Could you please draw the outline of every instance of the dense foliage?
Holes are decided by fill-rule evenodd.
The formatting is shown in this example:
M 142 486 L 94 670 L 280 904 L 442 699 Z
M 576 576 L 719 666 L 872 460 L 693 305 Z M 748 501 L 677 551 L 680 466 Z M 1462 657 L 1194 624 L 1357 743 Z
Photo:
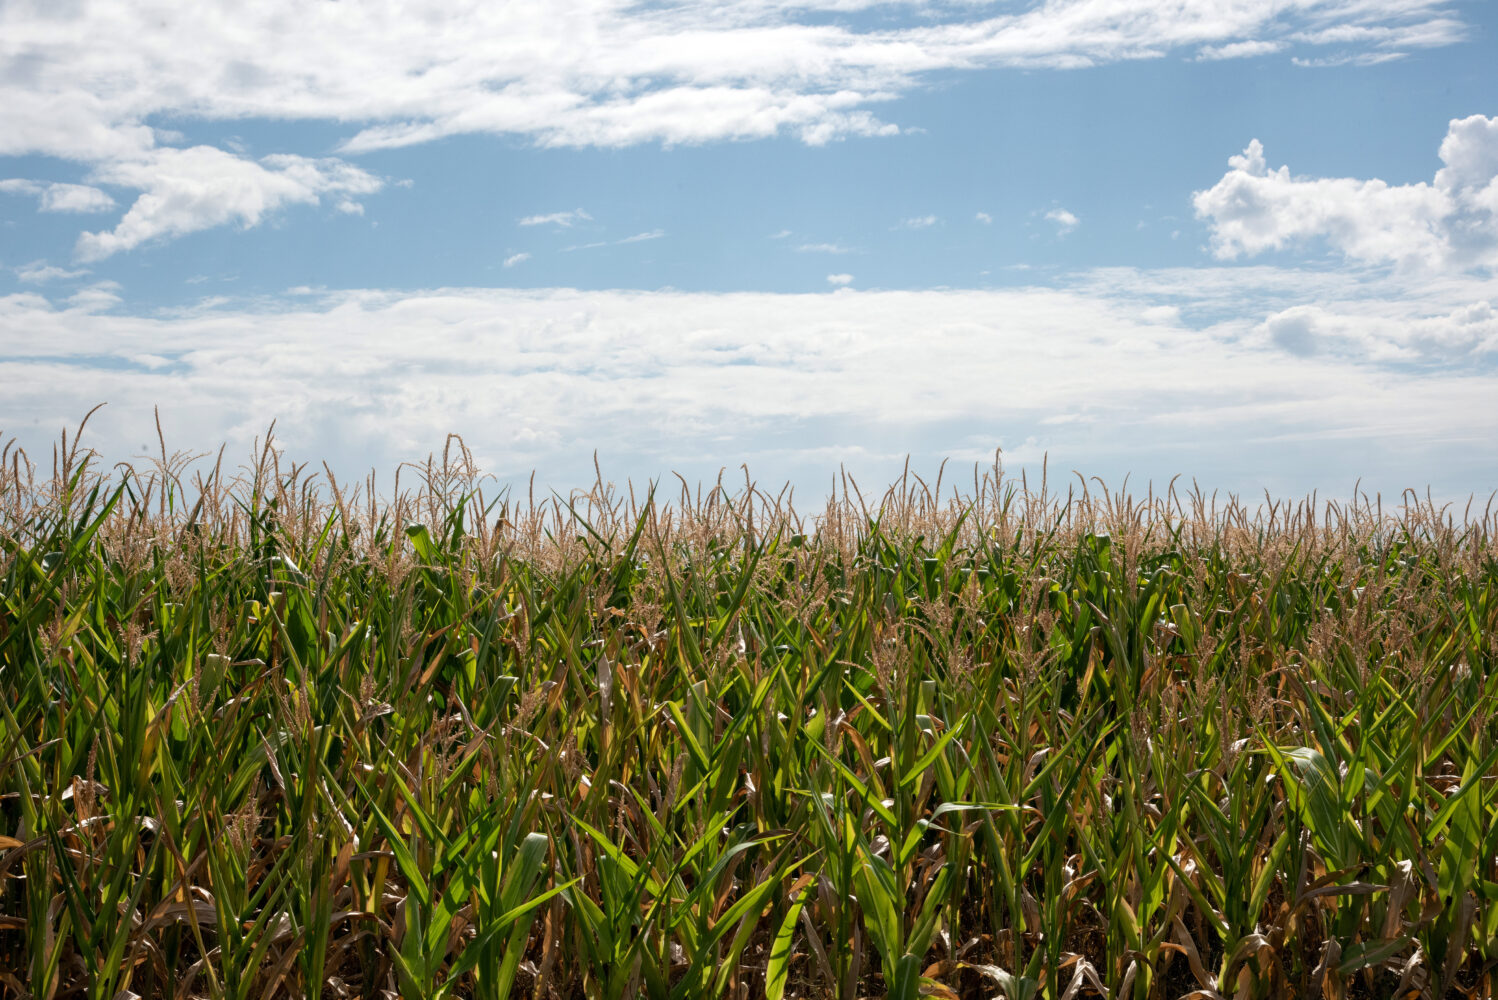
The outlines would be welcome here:
M 848 488 L 811 519 L 752 486 L 672 495 L 487 500 L 460 459 L 422 469 L 419 486 L 388 502 L 281 465 L 269 449 L 233 480 L 219 470 L 186 484 L 179 461 L 98 477 L 68 449 L 46 482 L 10 455 L 0 486 L 0 987 L 15 997 L 665 997 L 1250 997 L 1487 995 L 1498 942 L 1497 518 L 1415 502 L 1244 506 L 1176 492 L 1135 500 L 1078 486 L 1059 496 L 987 472 L 961 494 L 908 477 L 876 503 Z

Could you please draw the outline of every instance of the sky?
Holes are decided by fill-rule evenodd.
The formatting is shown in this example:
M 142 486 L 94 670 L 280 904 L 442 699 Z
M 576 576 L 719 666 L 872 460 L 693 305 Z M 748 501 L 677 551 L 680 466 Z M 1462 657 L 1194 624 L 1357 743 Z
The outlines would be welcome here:
M 157 414 L 168 448 L 244 460 L 271 424 L 288 457 L 351 475 L 422 459 L 457 433 L 496 480 L 560 490 L 610 480 L 743 478 L 823 495 L 841 469 L 881 487 L 909 464 L 924 475 L 991 464 L 1142 489 L 1175 477 L 1245 496 L 1374 493 L 1488 499 L 1498 476 L 1498 5 L 1475 0 L 543 0 L 526 2 L 0 0 L 0 432 L 49 468 L 52 443 L 98 402 L 84 439 L 107 463 L 157 452 Z

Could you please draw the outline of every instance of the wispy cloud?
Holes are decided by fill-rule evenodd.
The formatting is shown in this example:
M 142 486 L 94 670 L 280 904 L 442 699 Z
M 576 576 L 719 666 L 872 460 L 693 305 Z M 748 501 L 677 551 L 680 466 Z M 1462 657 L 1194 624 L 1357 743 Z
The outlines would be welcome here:
M 581 221 L 592 221 L 592 216 L 582 208 L 574 210 L 527 216 L 516 221 L 519 226 L 555 225 L 564 228 L 569 228 Z
M 845 273 L 828 274 L 826 280 L 831 284 L 835 286 L 845 286 L 850 284 L 854 279 L 853 275 Z
M 560 252 L 569 252 L 637 243 L 658 239 L 667 235 L 663 229 L 655 229 L 619 239 L 597 241 L 564 247 Z
M 518 136 L 542 146 L 601 147 L 794 137 L 808 144 L 901 133 L 905 126 L 879 116 L 945 72 L 1078 67 L 1191 53 L 1203 58 L 1246 58 L 1293 45 L 1302 64 L 1375 61 L 1464 40 L 1471 28 L 1449 5 L 1428 0 L 1322 0 L 1309 6 L 1191 0 L 1059 0 L 1020 6 L 938 2 L 942 18 L 923 16 L 932 5 L 896 0 L 886 5 L 892 17 L 863 27 L 828 19 L 830 13 L 868 7 L 874 0 L 742 0 L 644 5 L 617 0 L 564 4 L 495 4 L 370 8 L 364 5 L 265 0 L 161 20 L 149 3 L 0 4 L 0 40 L 21 62 L 0 81 L 0 156 L 41 155 L 91 165 L 89 184 L 37 194 L 54 211 L 106 211 L 113 199 L 94 183 L 138 191 L 123 230 L 82 243 L 84 254 L 97 256 L 211 225 L 252 225 L 276 207 L 328 198 L 346 212 L 382 183 L 344 162 L 311 156 L 253 159 L 241 143 L 181 150 L 182 135 L 146 123 L 185 117 L 212 123 L 257 119 L 326 122 L 357 130 L 338 147 L 344 153 L 420 144 L 463 133 Z M 565 226 L 569 212 L 535 217 Z
M 407 145 L 472 132 L 529 135 L 548 145 L 619 145 L 765 137 L 789 131 L 808 142 L 898 130 L 874 117 L 871 107 L 922 86 L 931 72 L 1006 67 L 1063 69 L 1188 52 L 1245 57 L 1291 41 L 1307 49 L 1381 53 L 1452 44 L 1468 36 L 1470 28 L 1449 7 L 1426 0 L 1323 0 L 1312 9 L 1199 0 L 1164 5 L 1148 0 L 1065 0 L 997 14 L 987 4 L 951 4 L 940 22 L 903 14 L 907 4 L 892 4 L 894 21 L 863 29 L 825 22 L 828 10 L 850 6 L 837 0 L 763 0 L 650 7 L 610 0 L 569 6 L 565 17 L 546 6 L 486 5 L 458 10 L 393 10 L 376 19 L 361 8 L 268 0 L 215 15 L 160 21 L 140 4 L 82 5 L 37 14 L 29 3 L 0 7 L 0 33 L 16 51 L 38 53 L 0 89 L 0 155 L 34 151 L 92 162 L 154 145 L 156 134 L 141 122 L 187 112 L 209 120 L 238 120 L 247 116 L 364 123 L 349 148 Z
M 519 252 L 504 258 L 503 265 L 504 268 L 511 268 L 531 258 L 532 255 L 528 252 Z
M 1291 64 L 1301 68 L 1333 68 L 1347 66 L 1367 67 L 1404 59 L 1407 54 L 1402 52 L 1363 52 L 1359 53 L 1345 53 L 1324 57 L 1292 57 Z
M 993 220 L 991 214 L 980 211 L 975 214 L 974 220 L 984 225 L 991 225 Z
M 1194 58 L 1198 61 L 1215 61 L 1256 57 L 1273 54 L 1281 51 L 1289 44 L 1281 39 L 1259 39 L 1202 47 Z
M 940 220 L 938 216 L 930 214 L 926 215 L 906 218 L 902 220 L 893 228 L 910 230 L 929 228 L 937 225 Z
M 851 248 L 835 243 L 805 243 L 795 247 L 796 252 L 805 253 L 821 253 L 838 255 L 847 254 L 853 252 Z
M 121 287 L 117 282 L 106 280 L 96 282 L 81 289 L 71 295 L 67 300 L 69 310 L 75 313 L 88 314 L 111 309 L 120 304 L 123 299 L 120 295 Z
M 768 236 L 767 238 L 771 240 L 782 240 L 793 235 L 791 230 L 787 229 L 782 229 L 775 233 Z
M 24 283 L 41 284 L 53 281 L 75 279 L 91 273 L 86 269 L 69 270 L 55 266 L 49 265 L 44 261 L 36 261 L 29 264 L 21 266 L 15 269 L 18 280 Z
M 1387 52 L 1403 50 L 1436 48 L 1458 43 L 1467 36 L 1467 25 L 1455 16 L 1442 16 L 1433 5 L 1428 5 L 1433 16 L 1406 20 L 1403 24 L 1396 21 L 1379 21 L 1338 20 L 1315 27 L 1308 27 L 1289 33 L 1286 38 L 1296 43 L 1314 46 L 1346 46 L 1350 48 L 1366 47 Z

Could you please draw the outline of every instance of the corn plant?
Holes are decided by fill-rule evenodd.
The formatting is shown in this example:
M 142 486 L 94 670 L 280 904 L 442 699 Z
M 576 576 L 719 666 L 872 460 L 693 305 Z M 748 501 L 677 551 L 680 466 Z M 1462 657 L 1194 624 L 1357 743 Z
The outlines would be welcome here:
M 0 992 L 14 997 L 273 997 L 900 998 L 1241 998 L 1489 995 L 1498 954 L 1498 518 L 1428 504 L 1223 503 L 1202 493 L 1031 489 L 994 466 L 962 494 L 910 475 L 872 498 L 850 481 L 811 514 L 754 485 L 620 491 L 602 482 L 568 497 L 495 491 L 458 443 L 386 490 L 287 463 L 268 440 L 236 474 L 168 454 L 140 467 L 101 468 L 73 438 L 48 477 L 10 445 L 0 461 Z

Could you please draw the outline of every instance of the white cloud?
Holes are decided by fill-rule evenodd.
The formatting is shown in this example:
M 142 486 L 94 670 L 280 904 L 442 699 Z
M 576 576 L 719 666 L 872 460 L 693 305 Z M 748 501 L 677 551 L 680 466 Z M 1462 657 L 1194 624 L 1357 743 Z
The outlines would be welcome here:
M 993 220 L 991 215 L 989 213 L 980 211 L 976 213 L 974 217 L 976 221 L 985 225 L 991 225 Z
M 1195 58 L 1199 61 L 1211 61 L 1257 57 L 1276 53 L 1283 50 L 1287 43 L 1282 40 L 1259 39 L 1254 40 L 1235 42 L 1212 46 L 1205 46 L 1199 50 Z
M 517 224 L 521 226 L 554 225 L 564 228 L 569 228 L 580 221 L 592 221 L 592 216 L 583 209 L 579 208 L 574 210 L 527 216 L 517 220 Z
M 95 187 L 77 184 L 52 182 L 46 183 L 25 179 L 13 178 L 0 181 L 0 193 L 37 196 L 40 210 L 46 212 L 91 213 L 107 211 L 115 207 L 115 202 L 107 193 Z
M 1439 156 L 1446 165 L 1434 176 L 1435 187 L 1449 191 L 1475 208 L 1498 213 L 1498 117 L 1488 118 L 1478 114 L 1462 119 L 1453 119 L 1439 149 Z
M 1316 306 L 1295 306 L 1275 314 L 1258 327 L 1257 331 L 1272 343 L 1293 354 L 1307 356 L 1317 353 L 1321 343 L 1334 337 L 1345 337 L 1349 331 L 1345 325 L 1337 322 L 1335 317 Z
M 17 279 L 24 283 L 40 284 L 58 280 L 67 280 L 81 277 L 89 273 L 88 269 L 68 270 L 55 266 L 47 265 L 45 261 L 37 261 L 16 268 Z
M 563 247 L 561 252 L 569 252 L 643 242 L 661 238 L 667 234 L 661 228 L 614 240 L 603 240 L 577 245 Z
M 788 229 L 783 229 L 771 235 L 767 239 L 774 240 L 782 240 L 792 235 L 792 231 Z
M 1291 33 L 1287 38 L 1296 43 L 1320 46 L 1330 45 L 1369 46 L 1379 50 L 1392 51 L 1403 49 L 1440 47 L 1457 43 L 1466 36 L 1466 26 L 1459 19 L 1438 15 L 1405 23 L 1357 23 L 1350 21 Z
M 1366 67 L 1403 59 L 1406 54 L 1399 52 L 1365 52 L 1361 53 L 1344 53 L 1332 56 L 1311 58 L 1298 56 L 1291 59 L 1292 64 L 1301 68 L 1331 68 L 1347 66 Z
M 851 253 L 853 249 L 836 243 L 805 243 L 795 247 L 796 252 L 807 253 L 822 253 L 840 255 Z
M 113 198 L 103 191 L 95 187 L 75 184 L 55 183 L 48 185 L 41 199 L 41 210 L 46 211 L 58 212 L 91 213 L 107 211 L 116 207 Z
M 503 262 L 503 267 L 510 268 L 515 266 L 531 258 L 532 255 L 528 252 L 519 252 L 505 258 Z
M 1065 236 L 1079 226 L 1080 221 L 1076 215 L 1062 207 L 1045 212 L 1044 218 L 1056 224 L 1058 236 Z
M 682 143 L 791 134 L 811 143 L 900 130 L 874 116 L 874 109 L 941 71 L 1015 67 L 1073 68 L 1187 52 L 1249 52 L 1292 41 L 1306 50 L 1335 45 L 1337 53 L 1386 52 L 1457 43 L 1469 28 L 1439 0 L 1312 0 L 1294 5 L 1212 0 L 1052 0 L 1022 8 L 960 0 L 889 0 L 879 24 L 861 28 L 829 16 L 874 5 L 872 0 L 758 0 L 640 5 L 629 0 L 531 0 L 502 4 L 415 5 L 316 4 L 282 0 L 176 12 L 164 21 L 152 6 L 113 0 L 15 0 L 0 7 L 0 52 L 10 64 L 0 88 L 0 154 L 40 153 L 93 162 L 134 154 L 167 140 L 144 123 L 154 116 L 190 115 L 207 121 L 258 118 L 338 121 L 363 126 L 348 149 L 411 144 L 466 132 L 521 135 L 549 145 L 623 145 L 642 142 Z
M 1380 179 L 1295 177 L 1286 166 L 1270 170 L 1261 142 L 1253 140 L 1241 155 L 1229 158 L 1230 171 L 1211 188 L 1194 194 L 1196 215 L 1211 224 L 1213 252 L 1224 259 L 1282 249 L 1321 239 L 1343 256 L 1365 263 L 1432 269 L 1498 266 L 1498 119 L 1477 115 L 1451 121 L 1438 153 L 1445 164 L 1430 183 L 1391 185 Z
M 344 200 L 380 190 L 382 180 L 337 158 L 313 159 L 282 153 L 253 161 L 207 145 L 185 148 L 158 148 L 135 158 L 103 163 L 92 172 L 96 180 L 143 191 L 112 232 L 82 233 L 77 243 L 76 256 L 85 261 L 98 260 L 149 241 L 174 237 L 234 221 L 247 228 L 258 225 L 266 215 L 291 204 L 317 204 L 325 194 Z
M 835 286 L 845 286 L 850 284 L 854 279 L 853 275 L 846 273 L 836 273 L 827 275 L 826 280 L 831 284 Z
M 902 220 L 895 228 L 898 229 L 920 229 L 933 227 L 941 220 L 935 215 L 923 215 L 925 216 L 910 217 Z
M 113 308 L 123 300 L 119 294 L 121 287 L 117 282 L 107 280 L 97 282 L 77 291 L 67 299 L 69 310 L 74 313 L 83 314 L 90 314 Z
M 248 157 L 238 138 L 214 156 L 176 148 L 183 136 L 145 123 L 175 118 L 220 122 L 254 119 L 331 122 L 349 129 L 343 153 L 423 143 L 463 133 L 518 136 L 543 146 L 628 146 L 794 136 L 809 144 L 903 131 L 876 113 L 943 72 L 1046 67 L 1060 70 L 1185 53 L 1241 57 L 1294 43 L 1303 58 L 1380 59 L 1465 39 L 1469 27 L 1440 0 L 1309 0 L 1294 4 L 1200 0 L 1050 0 L 1020 8 L 970 0 L 737 0 L 640 4 L 631 0 L 526 0 L 434 6 L 269 0 L 226 6 L 189 5 L 164 19 L 154 5 L 119 0 L 13 0 L 0 8 L 0 156 L 40 154 L 95 166 L 95 180 L 143 191 L 121 232 L 85 238 L 84 253 L 96 255 L 207 225 L 250 224 L 275 206 L 333 196 L 336 209 L 355 214 L 370 182 L 341 191 L 302 179 L 287 185 L 288 168 Z M 103 211 L 112 203 L 103 190 L 75 186 L 38 196 L 55 211 Z M 878 4 L 891 16 L 864 28 L 839 17 Z M 325 179 L 356 169 L 333 160 L 306 158 Z M 183 155 L 193 155 L 211 174 L 181 174 Z M 222 212 L 210 207 L 222 194 L 233 204 Z
M 1261 341 L 1298 356 L 1329 355 L 1388 362 L 1445 362 L 1498 357 L 1498 313 L 1492 301 L 1480 300 L 1455 308 L 1448 312 L 1400 318 L 1350 302 L 1333 309 L 1317 305 L 1298 305 L 1276 312 L 1255 328 L 1254 333 Z
M 1242 266 L 1151 271 L 1112 269 L 1075 274 L 1061 287 L 788 295 L 437 288 L 427 292 L 343 291 L 277 301 L 204 304 L 176 315 L 125 315 L 109 287 L 57 308 L 36 293 L 0 297 L 0 428 L 37 427 L 23 443 L 37 453 L 51 435 L 102 399 L 112 404 L 90 441 L 112 458 L 133 454 L 159 402 L 171 447 L 245 449 L 274 417 L 297 458 L 327 458 L 349 472 L 420 456 L 457 430 L 504 481 L 521 481 L 534 466 L 543 485 L 590 481 L 593 448 L 618 475 L 714 475 L 720 464 L 746 460 L 764 482 L 790 476 L 818 490 L 841 448 L 914 455 L 921 467 L 1034 439 L 1031 452 L 1050 451 L 1052 469 L 1077 468 L 1113 479 L 1186 473 L 1233 489 L 1347 487 L 1359 475 L 1390 490 L 1430 482 L 1449 491 L 1490 488 L 1498 447 L 1498 353 L 1493 352 L 1498 278 L 1424 278 Z M 663 426 L 670 435 L 641 435 L 638 428 Z

